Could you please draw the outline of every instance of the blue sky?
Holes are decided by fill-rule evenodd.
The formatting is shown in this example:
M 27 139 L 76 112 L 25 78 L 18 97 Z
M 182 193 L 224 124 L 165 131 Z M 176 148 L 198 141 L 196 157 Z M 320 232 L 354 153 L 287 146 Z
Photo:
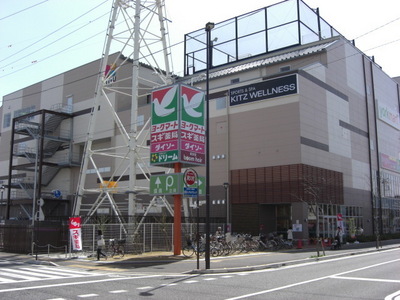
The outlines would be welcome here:
M 112 0 L 23 0 L 19 1 L 4 0 L 0 2 L 0 102 L 5 95 L 97 59 L 101 57 Z M 371 0 L 304 0 L 312 8 L 319 7 L 321 16 L 347 38 L 356 40 L 356 46 L 367 55 L 375 55 L 375 60 L 390 77 L 400 76 L 400 61 L 398 57 L 400 50 L 400 2 L 396 0 L 375 1 Z M 279 2 L 278 0 L 254 0 L 242 1 L 222 0 L 165 0 L 169 22 L 169 31 L 171 44 L 178 44 L 171 49 L 176 74 L 182 75 L 183 63 L 183 42 L 184 34 L 202 28 L 209 21 L 218 22 L 263 7 Z

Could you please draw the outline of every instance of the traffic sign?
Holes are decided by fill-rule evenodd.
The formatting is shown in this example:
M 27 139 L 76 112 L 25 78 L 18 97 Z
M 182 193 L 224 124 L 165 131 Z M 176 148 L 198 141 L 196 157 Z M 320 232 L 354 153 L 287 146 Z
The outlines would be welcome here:
M 172 173 L 174 174 L 159 175 L 150 177 L 150 195 L 171 195 L 180 194 L 181 192 L 181 186 L 180 186 L 182 174 L 180 173 Z
M 53 190 L 53 196 L 56 198 L 61 198 L 62 194 L 60 190 Z
M 178 195 L 184 193 L 184 179 L 183 181 L 184 175 L 181 173 L 171 173 L 173 174 L 154 175 L 150 177 L 150 195 Z M 197 179 L 197 185 L 195 181 L 195 183 L 189 187 L 198 189 L 198 195 L 205 195 L 205 177 L 200 175 Z
M 196 197 L 198 194 L 198 188 L 192 187 L 184 187 L 184 196 L 189 197 Z
M 187 169 L 184 173 L 184 175 L 183 179 L 186 186 L 191 186 L 195 184 L 197 180 L 197 172 L 191 169 Z

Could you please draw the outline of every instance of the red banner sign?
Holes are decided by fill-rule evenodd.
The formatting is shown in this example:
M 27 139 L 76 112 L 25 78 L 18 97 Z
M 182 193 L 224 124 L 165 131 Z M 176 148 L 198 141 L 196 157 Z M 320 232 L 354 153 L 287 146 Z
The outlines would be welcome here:
M 71 238 L 73 249 L 74 250 L 82 250 L 82 245 L 81 226 L 81 218 L 79 217 L 69 218 L 69 227 Z

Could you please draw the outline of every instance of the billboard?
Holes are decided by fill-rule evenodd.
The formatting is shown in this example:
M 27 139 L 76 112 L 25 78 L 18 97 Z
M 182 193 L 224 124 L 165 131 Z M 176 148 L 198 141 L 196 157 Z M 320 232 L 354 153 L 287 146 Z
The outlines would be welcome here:
M 295 74 L 286 76 L 272 79 L 261 82 L 239 87 L 237 88 L 230 89 L 230 106 L 244 104 L 256 101 L 270 99 L 283 96 L 294 94 L 298 93 L 297 75 Z
M 173 167 L 174 163 L 181 162 L 183 167 L 188 167 L 194 165 L 205 165 L 205 115 L 204 111 L 205 103 L 205 94 L 203 91 L 181 84 L 156 89 L 152 93 L 151 102 L 152 108 L 151 112 L 152 118 L 151 127 L 150 152 L 150 164 L 168 167 Z

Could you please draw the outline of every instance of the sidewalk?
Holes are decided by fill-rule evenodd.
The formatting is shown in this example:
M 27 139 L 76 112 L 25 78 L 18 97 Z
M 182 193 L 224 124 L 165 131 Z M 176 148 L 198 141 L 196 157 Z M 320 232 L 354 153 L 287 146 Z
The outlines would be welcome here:
M 215 257 L 210 257 L 210 269 L 205 269 L 205 263 L 204 258 L 200 258 L 199 265 L 199 269 L 197 269 L 197 258 L 186 259 L 183 255 L 174 256 L 172 252 L 154 252 L 137 255 L 128 254 L 121 258 L 110 258 L 99 261 L 93 258 L 75 257 L 65 257 L 65 254 L 39 255 L 37 261 L 35 256 L 30 256 L 14 254 L 0 253 L 0 258 L 8 256 L 15 260 L 23 261 L 28 263 L 67 266 L 77 268 L 82 268 L 96 270 L 126 272 L 154 273 L 161 274 L 189 274 L 222 273 L 257 270 L 284 266 L 308 262 L 325 260 L 371 252 L 400 248 L 400 239 L 396 240 L 382 241 L 382 246 L 377 249 L 375 242 L 354 244 L 344 244 L 341 250 L 335 250 L 325 249 L 325 257 L 321 249 L 319 258 L 315 247 L 305 247 L 301 249 L 293 249 L 284 251 L 272 252 L 261 252 Z

